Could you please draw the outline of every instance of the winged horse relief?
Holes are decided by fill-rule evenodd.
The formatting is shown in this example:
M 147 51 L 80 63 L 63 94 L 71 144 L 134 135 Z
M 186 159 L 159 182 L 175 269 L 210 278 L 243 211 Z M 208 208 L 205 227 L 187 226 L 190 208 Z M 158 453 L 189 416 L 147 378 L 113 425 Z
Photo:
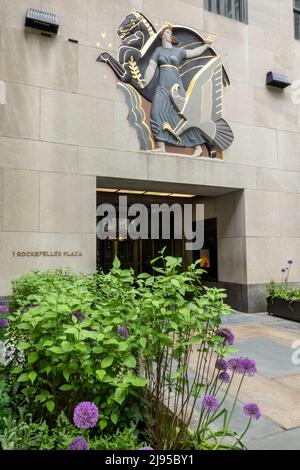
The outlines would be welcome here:
M 133 12 L 125 18 L 117 30 L 123 44 L 119 47 L 118 61 L 106 52 L 101 54 L 97 60 L 105 63 L 112 69 L 119 81 L 119 85 L 125 94 L 130 111 L 128 119 L 137 130 L 142 150 L 149 150 L 162 152 L 169 151 L 173 153 L 181 149 L 193 149 L 193 156 L 201 156 L 205 147 L 210 157 L 219 154 L 230 146 L 235 138 L 229 125 L 223 118 L 223 88 L 231 84 L 221 58 L 212 47 L 213 34 L 204 40 L 200 34 L 190 28 L 166 23 L 157 31 L 147 18 L 138 12 Z

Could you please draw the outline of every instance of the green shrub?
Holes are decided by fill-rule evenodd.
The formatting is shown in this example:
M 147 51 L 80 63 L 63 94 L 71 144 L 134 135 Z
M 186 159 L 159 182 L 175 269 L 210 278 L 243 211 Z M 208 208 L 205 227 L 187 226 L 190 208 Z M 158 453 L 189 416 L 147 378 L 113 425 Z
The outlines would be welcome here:
M 296 301 L 300 301 L 300 288 L 289 288 L 287 285 L 283 284 L 276 283 L 272 281 L 268 286 L 267 290 L 268 292 L 268 297 L 275 298 L 279 298 L 284 299 L 290 302 Z

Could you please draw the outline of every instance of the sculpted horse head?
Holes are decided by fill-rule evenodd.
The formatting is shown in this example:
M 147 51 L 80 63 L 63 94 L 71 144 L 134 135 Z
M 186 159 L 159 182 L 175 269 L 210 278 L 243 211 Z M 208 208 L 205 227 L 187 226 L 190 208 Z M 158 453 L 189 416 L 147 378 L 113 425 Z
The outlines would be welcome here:
M 153 26 L 144 15 L 139 12 L 135 11 L 125 17 L 125 18 L 120 25 L 117 31 L 118 34 L 121 39 L 123 44 L 127 44 L 129 39 L 138 32 L 144 33 L 145 43 L 151 35 L 155 34 L 155 30 Z

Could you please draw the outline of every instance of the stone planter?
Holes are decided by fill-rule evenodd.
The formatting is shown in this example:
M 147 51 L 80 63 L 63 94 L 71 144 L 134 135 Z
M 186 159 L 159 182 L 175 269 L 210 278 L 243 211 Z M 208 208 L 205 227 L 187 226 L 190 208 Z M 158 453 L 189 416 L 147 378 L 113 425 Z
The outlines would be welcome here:
M 286 319 L 298 322 L 300 322 L 300 301 L 295 301 L 291 302 L 281 298 L 275 298 L 267 297 L 267 310 L 269 314 Z

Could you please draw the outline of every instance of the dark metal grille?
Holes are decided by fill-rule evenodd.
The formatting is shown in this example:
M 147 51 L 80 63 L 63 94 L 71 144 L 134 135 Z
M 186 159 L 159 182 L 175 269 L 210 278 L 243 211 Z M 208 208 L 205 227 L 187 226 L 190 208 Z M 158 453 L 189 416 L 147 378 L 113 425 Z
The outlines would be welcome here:
M 294 0 L 294 19 L 295 37 L 296 39 L 300 40 L 300 0 Z
M 241 22 L 248 23 L 248 7 L 247 0 L 205 0 L 204 5 L 206 10 Z

